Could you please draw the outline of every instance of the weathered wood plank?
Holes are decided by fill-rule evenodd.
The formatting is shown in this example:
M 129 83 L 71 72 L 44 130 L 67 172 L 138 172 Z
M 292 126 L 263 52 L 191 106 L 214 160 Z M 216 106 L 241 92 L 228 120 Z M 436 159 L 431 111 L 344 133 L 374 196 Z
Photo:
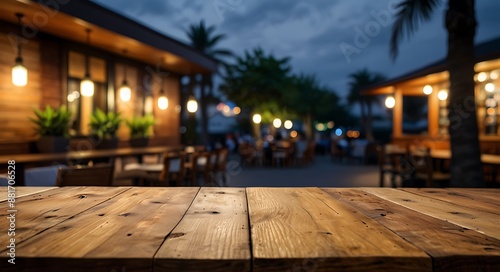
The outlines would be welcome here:
M 13 189 L 15 193 L 16 200 L 21 197 L 30 195 L 43 192 L 45 191 L 52 190 L 57 188 L 59 187 L 35 187 L 15 186 Z M 0 202 L 5 201 L 8 199 L 8 187 L 4 186 L 5 187 L 0 187 Z
M 18 256 L 21 260 L 15 267 L 24 271 L 114 271 L 152 271 L 153 257 L 156 252 L 172 229 L 176 226 L 185 213 L 200 188 L 131 188 L 118 197 L 112 198 L 81 213 L 74 213 L 72 217 L 40 234 L 33 237 L 17 246 Z M 15 271 L 11 269 L 1 271 Z M 20 219 L 20 224 L 24 221 Z
M 251 265 L 247 205 L 245 189 L 241 188 L 202 188 L 184 217 L 168 237 L 155 256 L 155 270 L 176 271 L 200 271 L 200 269 L 207 271 L 250 271 Z
M 432 267 L 430 256 L 404 240 L 375 221 L 351 207 L 334 199 L 325 192 L 317 188 L 247 188 L 247 194 L 251 227 L 251 237 L 255 271 L 300 271 L 311 269 L 318 271 L 331 271 L 335 270 L 350 271 L 430 271 Z
M 462 188 L 449 188 L 449 190 L 460 193 L 465 194 L 469 194 L 478 195 L 484 198 L 489 198 L 494 200 L 498 202 L 500 202 L 500 189 L 496 189 L 490 188 L 486 189 L 480 188 L 466 188 L 468 189 Z
M 489 212 L 495 214 L 500 215 L 500 197 L 496 200 L 490 199 L 492 198 L 483 197 L 478 193 L 462 193 L 454 191 L 448 189 L 432 188 L 406 188 L 401 190 L 441 200 L 447 202 L 481 211 Z
M 336 199 L 353 206 L 358 210 L 386 227 L 424 251 L 433 258 L 434 271 L 500 271 L 500 241 L 482 234 L 418 212 L 393 203 L 360 190 L 352 189 L 325 189 L 324 190 Z
M 20 198 L 16 200 L 15 207 L 17 211 L 16 232 L 16 240 L 18 246 L 33 236 L 50 228 L 69 218 L 111 198 L 129 189 L 124 187 L 111 188 L 104 190 L 93 187 L 66 187 L 55 190 L 50 190 Z M 8 229 L 8 224 L 7 220 L 0 220 L 0 229 Z M 0 209 L 0 217 L 4 218 L 10 214 L 4 209 Z M 0 244 L 5 244 L 8 238 L 7 236 L 0 235 Z M 1 258 L 5 255 L 2 247 Z
M 481 211 L 432 198 L 411 193 L 396 189 L 390 189 L 380 190 L 384 188 L 362 188 L 362 190 L 377 196 L 416 211 L 439 219 L 448 221 L 452 223 L 466 228 L 471 229 L 495 238 L 500 240 L 500 230 L 499 232 L 500 219 L 499 215 Z

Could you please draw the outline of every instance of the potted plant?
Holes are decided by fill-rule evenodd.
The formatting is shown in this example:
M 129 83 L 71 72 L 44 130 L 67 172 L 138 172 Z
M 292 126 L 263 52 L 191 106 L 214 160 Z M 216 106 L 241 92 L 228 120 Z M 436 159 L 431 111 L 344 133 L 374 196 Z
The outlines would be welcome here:
M 48 105 L 47 105 L 44 111 L 35 108 L 34 112 L 37 118 L 29 118 L 36 126 L 36 130 L 40 136 L 37 142 L 38 151 L 43 153 L 66 152 L 69 144 L 69 130 L 72 113 L 64 106 L 55 109 Z
M 126 124 L 130 131 L 130 146 L 135 147 L 143 147 L 147 146 L 149 141 L 149 137 L 151 134 L 151 129 L 154 124 L 154 117 L 151 115 L 147 115 L 140 117 L 134 116 L 131 120 L 126 120 Z
M 119 113 L 110 112 L 106 113 L 99 109 L 97 109 L 91 116 L 90 123 L 89 123 L 91 131 L 89 132 L 95 141 L 95 145 L 97 149 L 110 149 L 118 147 L 118 141 L 117 132 L 123 119 L 121 118 Z

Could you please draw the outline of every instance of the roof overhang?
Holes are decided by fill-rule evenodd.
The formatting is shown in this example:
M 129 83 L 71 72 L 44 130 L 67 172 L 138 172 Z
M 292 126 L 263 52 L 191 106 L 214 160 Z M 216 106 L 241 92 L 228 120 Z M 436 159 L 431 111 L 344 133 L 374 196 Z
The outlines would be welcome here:
M 446 59 L 442 59 L 438 61 L 426 66 L 403 75 L 375 85 L 365 88 L 362 92 L 363 95 L 381 95 L 392 94 L 396 88 L 403 88 L 408 92 L 412 94 L 421 93 L 421 87 L 428 84 L 430 85 L 439 84 L 448 81 L 449 75 L 446 65 Z M 498 38 L 476 45 L 474 49 L 475 53 L 475 65 L 474 70 L 477 72 L 485 71 L 493 69 L 498 69 L 500 65 L 500 38 Z M 418 92 L 415 88 L 419 88 Z
M 0 18 L 17 25 L 16 13 L 23 13 L 25 17 L 22 22 L 31 26 L 37 30 L 63 39 L 81 43 L 86 43 L 86 29 L 91 29 L 91 46 L 97 48 L 120 55 L 125 55 L 124 50 L 128 51 L 125 57 L 133 59 L 181 74 L 206 73 L 213 73 L 217 68 L 217 61 L 210 57 L 186 45 L 138 23 L 126 17 L 105 8 L 90 1 L 75 1 L 61 0 L 45 1 L 23 0 L 3 0 L 0 9 Z

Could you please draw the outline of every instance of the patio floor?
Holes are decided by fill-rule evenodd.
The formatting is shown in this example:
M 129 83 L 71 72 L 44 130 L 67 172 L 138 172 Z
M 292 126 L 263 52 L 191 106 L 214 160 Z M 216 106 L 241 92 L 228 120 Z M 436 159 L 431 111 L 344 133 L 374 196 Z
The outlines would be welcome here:
M 316 155 L 313 163 L 304 167 L 278 168 L 246 166 L 240 167 L 238 157 L 230 158 L 228 164 L 228 176 L 229 178 L 227 186 L 232 187 L 295 187 L 299 186 L 304 187 L 310 186 L 327 187 L 377 187 L 379 178 L 378 173 L 378 166 L 374 165 L 366 165 L 351 163 L 332 163 L 329 156 L 320 156 Z

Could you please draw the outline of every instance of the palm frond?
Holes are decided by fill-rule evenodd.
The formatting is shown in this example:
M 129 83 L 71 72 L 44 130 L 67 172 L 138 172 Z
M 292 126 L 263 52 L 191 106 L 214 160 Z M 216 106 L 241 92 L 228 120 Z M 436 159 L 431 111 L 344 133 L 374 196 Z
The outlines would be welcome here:
M 402 2 L 398 3 L 396 7 L 398 11 L 393 26 L 390 44 L 390 54 L 393 59 L 397 58 L 399 42 L 406 36 L 409 38 L 417 30 L 420 23 L 429 21 L 433 12 L 436 8 L 440 1 L 441 0 L 403 0 Z

